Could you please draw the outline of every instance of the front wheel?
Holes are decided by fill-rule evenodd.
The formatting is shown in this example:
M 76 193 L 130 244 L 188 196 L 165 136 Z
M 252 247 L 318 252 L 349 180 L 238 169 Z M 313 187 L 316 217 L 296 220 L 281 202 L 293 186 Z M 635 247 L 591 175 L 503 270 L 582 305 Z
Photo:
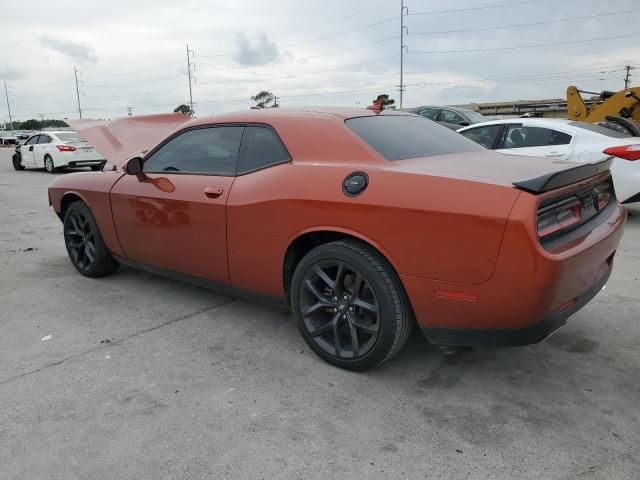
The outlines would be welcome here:
M 94 278 L 104 276 L 112 273 L 117 269 L 118 264 L 108 250 L 99 230 L 96 222 L 88 206 L 80 200 L 69 206 L 65 213 L 63 223 L 65 244 L 70 260 L 78 272 L 85 276 Z
M 44 162 L 46 171 L 52 174 L 56 172 L 56 168 L 52 158 L 49 154 L 44 157 Z
M 378 366 L 398 353 L 407 341 L 413 325 L 412 313 L 405 292 L 395 271 L 381 254 L 366 244 L 352 240 L 343 240 L 322 245 L 312 250 L 300 261 L 293 275 L 291 293 L 291 305 L 303 338 L 314 352 L 331 364 L 350 370 L 364 370 Z
M 26 168 L 22 165 L 21 160 L 21 156 L 14 154 L 12 158 L 12 160 L 13 166 L 16 171 L 24 170 Z

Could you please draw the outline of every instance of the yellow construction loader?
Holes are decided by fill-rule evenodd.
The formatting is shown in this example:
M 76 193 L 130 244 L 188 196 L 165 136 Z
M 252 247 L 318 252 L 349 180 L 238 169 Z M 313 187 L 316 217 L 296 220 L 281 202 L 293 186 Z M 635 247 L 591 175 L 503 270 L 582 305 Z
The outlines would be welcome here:
M 570 120 L 601 124 L 620 131 L 624 131 L 636 136 L 640 136 L 640 87 L 629 88 L 618 92 L 606 91 L 597 92 L 585 90 L 581 90 L 574 86 L 569 86 L 567 90 L 567 104 L 568 116 Z M 595 95 L 599 98 L 587 105 L 581 94 Z

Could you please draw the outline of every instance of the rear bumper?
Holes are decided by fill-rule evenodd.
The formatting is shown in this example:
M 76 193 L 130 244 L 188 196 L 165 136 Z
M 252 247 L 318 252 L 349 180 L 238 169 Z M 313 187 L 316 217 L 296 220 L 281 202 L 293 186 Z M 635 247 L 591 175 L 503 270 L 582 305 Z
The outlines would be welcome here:
M 541 321 L 527 327 L 518 329 L 454 329 L 421 327 L 423 333 L 431 343 L 444 346 L 491 346 L 495 347 L 516 346 L 521 346 L 538 343 L 566 324 L 567 319 L 583 307 L 590 301 L 602 290 L 610 276 L 612 269 L 610 266 L 604 277 L 599 282 L 576 298 L 575 303 L 568 307 L 551 313 Z
M 89 166 L 100 165 L 104 163 L 104 160 L 80 160 L 76 161 L 71 161 L 66 164 L 66 166 L 71 167 L 84 167 Z

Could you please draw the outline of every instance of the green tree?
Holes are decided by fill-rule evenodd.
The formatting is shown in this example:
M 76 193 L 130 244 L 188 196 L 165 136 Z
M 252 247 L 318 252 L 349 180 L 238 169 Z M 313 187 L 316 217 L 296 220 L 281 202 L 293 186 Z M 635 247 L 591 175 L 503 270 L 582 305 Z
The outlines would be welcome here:
M 192 112 L 190 107 L 189 106 L 185 104 L 182 104 L 180 105 L 174 109 L 174 112 L 178 113 L 178 112 L 188 116 L 191 116 Z
M 381 94 L 377 96 L 377 97 L 373 102 L 379 101 L 382 100 L 382 103 L 383 109 L 394 109 L 396 108 L 394 99 L 390 99 L 388 94 Z
M 253 109 L 278 108 L 280 104 L 278 104 L 275 96 L 271 92 L 265 91 L 261 91 L 256 95 L 251 97 L 252 101 L 256 102 L 256 106 L 250 107 Z

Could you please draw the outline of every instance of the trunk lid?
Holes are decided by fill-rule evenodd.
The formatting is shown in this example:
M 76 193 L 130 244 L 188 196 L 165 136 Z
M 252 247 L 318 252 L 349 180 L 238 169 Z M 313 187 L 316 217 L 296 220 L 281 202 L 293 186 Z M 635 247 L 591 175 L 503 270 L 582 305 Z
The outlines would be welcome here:
M 539 157 L 517 156 L 503 154 L 488 150 L 483 151 L 415 158 L 391 162 L 387 168 L 394 171 L 455 178 L 472 181 L 479 181 L 509 187 L 515 187 L 535 193 L 545 191 L 579 181 L 592 176 L 609 168 L 609 161 L 577 165 L 572 161 Z

